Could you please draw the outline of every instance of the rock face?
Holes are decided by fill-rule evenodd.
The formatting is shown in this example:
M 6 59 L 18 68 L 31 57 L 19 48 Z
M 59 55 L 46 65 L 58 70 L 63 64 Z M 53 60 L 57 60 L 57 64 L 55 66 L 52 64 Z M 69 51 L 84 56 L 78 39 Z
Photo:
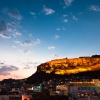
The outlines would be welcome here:
M 37 67 L 37 72 L 31 76 L 26 79 L 30 82 L 41 80 L 42 82 L 42 80 L 46 80 L 54 78 L 59 78 L 68 76 L 68 77 L 74 74 L 74 76 L 88 76 L 92 77 L 90 76 L 97 78 L 95 77 L 100 76 L 100 55 L 94 55 L 90 57 L 83 57 L 75 58 L 67 59 L 69 58 L 58 59 L 52 60 L 48 62 L 42 64 Z
M 100 69 L 100 56 L 98 55 L 94 55 L 90 57 L 82 57 L 69 59 L 67 58 L 60 59 L 52 60 L 43 64 L 41 64 L 40 67 L 39 65 L 37 69 L 39 69 L 36 71 L 45 71 L 43 72 L 48 73 L 55 72 L 53 73 L 63 75 L 68 74 L 66 75 L 71 74 L 73 74 L 81 72 L 91 71 L 98 70 Z

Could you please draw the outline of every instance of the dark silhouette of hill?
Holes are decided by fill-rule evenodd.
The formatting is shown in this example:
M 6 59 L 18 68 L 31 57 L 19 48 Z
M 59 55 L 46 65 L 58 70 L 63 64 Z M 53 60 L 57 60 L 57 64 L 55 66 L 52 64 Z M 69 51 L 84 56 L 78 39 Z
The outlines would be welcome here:
M 31 76 L 27 78 L 27 83 L 33 83 L 38 82 L 47 81 L 51 79 L 58 79 L 71 78 L 72 76 L 76 77 L 79 77 L 84 78 L 82 77 L 87 78 L 95 78 L 93 79 L 98 78 L 100 78 L 100 70 L 95 70 L 97 71 L 93 71 L 81 72 L 76 74 L 64 75 L 58 75 L 53 73 L 55 72 L 53 72 L 49 74 L 42 71 L 38 72 L 37 72 Z
M 15 82 L 17 81 L 15 79 L 5 79 L 1 81 L 1 84 L 13 84 L 11 83 Z

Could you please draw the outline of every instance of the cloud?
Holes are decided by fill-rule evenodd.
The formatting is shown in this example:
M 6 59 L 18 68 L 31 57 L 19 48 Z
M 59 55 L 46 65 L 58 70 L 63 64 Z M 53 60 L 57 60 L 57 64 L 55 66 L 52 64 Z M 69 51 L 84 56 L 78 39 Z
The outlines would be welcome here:
M 57 31 L 62 30 L 60 28 L 56 28 Z
M 35 62 L 30 62 L 32 61 L 25 63 L 22 64 L 27 65 L 27 64 L 30 65 L 28 64 L 32 65 L 36 65 L 40 64 L 39 61 Z
M 59 37 L 59 35 L 55 35 L 54 38 L 54 39 L 58 39 Z
M 78 21 L 78 18 L 76 17 L 71 13 L 70 12 L 70 16 L 71 16 L 73 20 Z
M 25 69 L 31 69 L 31 67 L 27 66 L 25 67 L 23 68 Z
M 16 48 L 16 46 L 14 45 L 11 47 Z
M 64 19 L 63 22 L 67 23 L 69 21 L 66 19 Z
M 48 47 L 49 50 L 54 50 L 56 48 L 53 46 Z
M 7 23 L 8 29 L 8 31 L 10 31 L 14 32 L 16 29 L 17 28 L 23 28 L 20 26 L 20 22 L 18 21 L 14 21 Z
M 2 8 L 1 12 L 4 12 L 2 13 L 7 14 L 9 9 L 6 7 L 7 8 Z
M 79 19 L 74 16 L 72 16 L 73 19 L 77 21 Z
M 89 9 L 95 11 L 100 11 L 100 6 L 92 5 L 91 5 Z
M 17 75 L 13 74 L 15 75 L 10 75 L 17 78 L 21 78 L 21 76 Z
M 3 76 L 10 75 L 10 72 L 13 71 L 17 71 L 18 69 L 18 67 L 11 65 L 0 65 L 0 75 L 5 75 Z
M 35 68 L 35 70 L 40 63 L 38 62 L 27 62 L 22 64 L 25 66 L 24 69 L 30 69 L 33 68 L 31 69 Z
M 66 30 L 66 28 L 64 27 L 61 29 Z
M 29 37 L 32 37 L 32 34 L 29 34 Z
M 4 38 L 8 39 L 6 38 L 11 38 L 11 37 L 4 33 L 0 33 L 0 37 Z
M 21 27 L 18 22 L 12 22 L 7 24 L 8 28 L 7 31 L 12 34 L 13 37 L 17 37 L 22 35 L 23 34 L 16 29 L 20 29 Z
M 17 20 L 21 20 L 22 18 L 21 14 L 20 13 L 16 8 L 12 10 L 10 10 L 7 8 L 3 8 L 2 11 L 3 13 L 9 15 L 11 19 L 12 18 L 13 18 Z
M 0 65 L 3 65 L 5 63 L 0 63 Z
M 29 46 L 34 45 L 35 46 L 41 43 L 40 39 L 38 39 L 33 41 L 31 40 L 27 40 L 22 42 L 20 41 L 15 41 L 15 43 L 17 43 L 21 45 L 22 46 Z
M 64 0 L 64 1 L 66 5 L 66 6 L 70 6 L 74 0 Z
M 49 15 L 54 13 L 56 12 L 52 9 L 48 8 L 45 6 L 44 5 L 43 10 L 46 15 Z
M 32 45 L 32 41 L 31 40 L 27 40 L 22 42 L 20 41 L 14 41 L 17 43 L 23 46 L 28 46 Z
M 51 58 L 55 59 L 59 58 L 59 55 L 55 55 L 57 54 L 53 55 L 53 57 Z
M 22 18 L 22 17 L 17 9 L 15 9 L 11 11 L 7 14 L 12 18 L 13 18 L 17 20 L 21 20 Z
M 40 44 L 41 43 L 40 39 L 36 39 L 38 40 L 33 41 L 33 44 L 34 46 Z
M 35 13 L 34 12 L 30 12 L 31 15 L 36 19 L 37 18 Z
M 11 11 L 10 12 L 8 8 L 4 8 L 3 10 L 2 8 L 2 12 L 5 14 L 9 15 L 11 19 L 12 18 L 16 20 L 12 20 L 11 22 L 9 21 L 6 25 L 6 22 L 2 20 L 1 22 L 0 20 L 0 31 L 5 31 L 5 30 L 14 36 L 14 37 L 21 36 L 21 33 L 17 30 L 23 27 L 20 26 L 20 21 L 22 17 L 17 9 L 15 9 Z
M 0 23 L 0 31 L 4 31 L 7 30 L 7 26 L 5 21 L 3 20 L 1 20 Z
M 20 50 L 20 52 L 24 54 L 28 54 L 33 53 L 31 51 L 27 50 Z
M 64 13 L 63 17 L 67 17 L 69 15 L 65 14 Z
M 17 31 L 12 35 L 15 37 L 21 36 L 21 33 Z
M 36 14 L 34 12 L 30 12 L 31 15 L 35 16 Z

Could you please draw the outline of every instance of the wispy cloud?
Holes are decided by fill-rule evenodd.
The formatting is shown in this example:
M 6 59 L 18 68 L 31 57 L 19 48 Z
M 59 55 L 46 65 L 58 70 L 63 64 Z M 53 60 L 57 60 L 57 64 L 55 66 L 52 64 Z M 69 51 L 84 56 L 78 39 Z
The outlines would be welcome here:
M 30 12 L 31 15 L 36 19 L 37 18 L 35 13 L 34 12 Z
M 19 50 L 20 52 L 24 54 L 28 54 L 33 53 L 31 51 L 27 50 Z
M 15 44 L 14 46 L 13 44 L 12 48 L 16 48 Z
M 20 13 L 17 9 L 15 9 L 11 11 L 7 14 L 12 18 L 13 18 L 17 20 L 21 20 L 22 18 L 21 14 Z
M 32 37 L 32 34 L 29 34 L 29 37 Z
M 21 36 L 21 32 L 18 31 L 22 28 L 20 25 L 20 21 L 22 18 L 21 14 L 20 14 L 19 10 L 16 9 L 10 10 L 8 8 L 4 8 L 3 7 L 2 12 L 7 15 L 11 18 L 10 22 L 9 20 L 7 24 L 5 21 L 0 21 L 0 31 L 5 31 L 5 30 L 11 34 L 12 34 L 13 37 L 16 37 Z
M 66 19 L 64 19 L 63 22 L 67 23 L 69 21 Z
M 54 59 L 58 59 L 59 57 L 60 56 L 56 54 L 51 57 Z
M 55 10 L 51 9 L 52 8 L 48 8 L 45 6 L 44 5 L 43 10 L 46 15 L 49 15 L 55 13 Z
M 31 67 L 27 65 L 27 66 L 24 67 L 24 69 L 31 69 Z
M 0 23 L 0 31 L 4 31 L 7 30 L 7 26 L 5 21 L 3 20 L 1 20 Z
M 54 39 L 57 39 L 61 36 L 57 35 L 56 35 L 55 34 Z
M 13 71 L 17 71 L 19 68 L 15 66 L 11 65 L 7 65 L 3 64 L 1 65 L 0 63 L 0 75 L 5 75 L 3 76 L 10 75 L 10 72 Z
M 22 42 L 20 41 L 14 41 L 17 43 L 23 46 L 28 46 L 32 45 L 32 41 L 31 40 L 27 40 Z
M 17 27 L 21 27 L 20 28 L 22 27 L 18 25 L 21 23 L 18 21 L 14 21 L 7 23 L 8 29 L 8 30 L 11 29 L 13 30 Z
M 41 43 L 40 39 L 38 39 L 33 41 L 31 40 L 27 40 L 22 42 L 20 41 L 15 41 L 15 43 L 17 43 L 21 45 L 22 46 L 29 46 L 34 45 L 35 46 Z
M 49 46 L 48 49 L 50 50 L 54 50 L 56 48 L 53 46 Z
M 60 28 L 56 28 L 57 31 L 62 30 Z
M 4 12 L 2 13 L 7 14 L 9 10 L 6 6 L 5 8 L 2 8 L 1 12 Z
M 23 53 L 26 54 L 33 53 L 31 51 L 27 50 L 23 50 Z
M 77 21 L 79 19 L 74 16 L 72 16 L 73 19 Z
M 65 27 L 62 28 L 65 32 L 66 28 Z
M 25 66 L 24 69 L 31 69 L 32 68 L 33 70 L 33 66 L 36 70 L 36 66 L 37 66 L 41 63 L 37 62 L 27 62 L 22 64 Z
M 3 13 L 9 15 L 11 19 L 12 18 L 13 18 L 17 20 L 21 20 L 22 18 L 21 14 L 20 14 L 19 10 L 16 9 L 10 10 L 7 8 L 3 8 L 2 11 Z
M 0 61 L 0 66 L 4 64 L 5 63 L 1 63 Z
M 12 35 L 15 37 L 21 36 L 21 33 L 17 31 Z
M 64 13 L 63 17 L 67 17 L 69 15 L 65 14 Z
M 22 35 L 22 33 L 18 31 L 21 29 L 21 25 L 20 27 L 19 22 L 11 22 L 7 24 L 8 28 L 7 29 L 8 32 L 12 34 L 13 37 L 17 37 Z
M 70 12 L 70 16 L 71 16 L 73 20 L 78 21 L 78 18 L 74 15 L 71 13 Z
M 21 76 L 15 74 L 10 76 L 17 78 L 21 78 Z
M 88 8 L 91 10 L 96 11 L 100 11 L 100 6 L 92 5 Z
M 33 41 L 33 45 L 37 45 L 41 43 L 40 39 L 36 39 L 38 40 Z
M 0 37 L 8 39 L 8 38 L 12 38 L 10 36 L 4 33 L 0 33 Z
M 74 0 L 64 0 L 64 1 L 66 5 L 66 6 L 70 6 Z
M 36 14 L 34 12 L 30 12 L 31 15 L 35 16 Z

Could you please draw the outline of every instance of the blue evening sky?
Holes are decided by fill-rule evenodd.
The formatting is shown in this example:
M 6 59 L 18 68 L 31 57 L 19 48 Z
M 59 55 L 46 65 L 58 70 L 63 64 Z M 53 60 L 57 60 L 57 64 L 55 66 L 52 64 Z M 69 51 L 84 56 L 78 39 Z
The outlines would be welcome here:
M 5 78 L 14 78 L 18 79 L 21 78 L 25 78 L 29 76 L 35 72 L 37 67 L 35 67 L 41 63 L 48 61 L 52 59 L 57 59 L 66 57 L 71 58 L 82 56 L 90 56 L 94 54 L 100 54 L 100 0 L 0 0 L 0 56 L 1 54 L 0 61 L 0 78 L 1 80 Z

